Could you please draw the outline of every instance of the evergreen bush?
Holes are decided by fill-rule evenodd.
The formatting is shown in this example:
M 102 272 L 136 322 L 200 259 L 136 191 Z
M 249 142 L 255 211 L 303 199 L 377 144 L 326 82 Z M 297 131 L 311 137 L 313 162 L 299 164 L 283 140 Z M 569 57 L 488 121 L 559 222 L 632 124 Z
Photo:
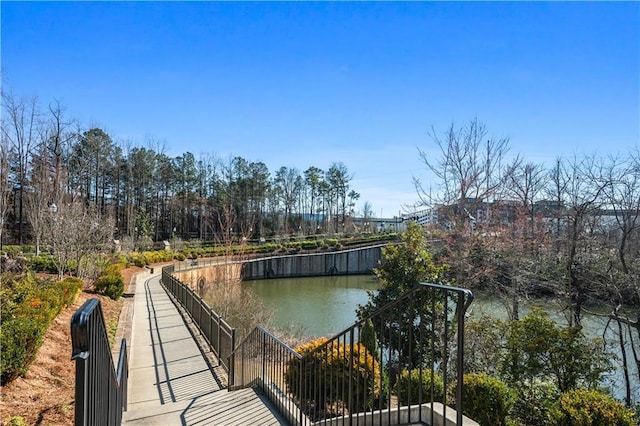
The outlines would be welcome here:
M 175 253 L 165 250 L 154 250 L 156 251 L 135 252 L 131 252 L 128 257 L 128 261 L 136 266 L 141 267 L 157 263 L 168 262 L 174 259 L 183 260 L 188 256 L 186 255 L 192 256 L 192 250 L 186 251 L 188 252 Z
M 35 356 L 44 336 L 44 333 L 35 318 L 16 317 L 4 320 L 0 326 L 0 343 L 2 347 L 2 355 L 0 358 L 0 384 L 4 385 L 18 377 L 24 375 Z
M 509 389 L 506 384 L 495 378 L 484 373 L 471 373 L 465 375 L 463 379 L 463 390 L 464 414 L 470 418 L 476 421 L 482 426 L 505 426 L 507 423 L 507 417 L 511 404 L 511 398 Z
M 551 411 L 551 420 L 553 425 L 562 426 L 632 426 L 636 425 L 635 413 L 608 395 L 599 391 L 593 390 L 578 389 L 566 392 L 562 394 L 559 400 Z
M 326 338 L 320 338 L 294 348 L 304 358 L 300 362 L 296 357 L 290 361 L 285 377 L 289 390 L 301 401 L 303 406 L 315 408 L 315 412 L 329 410 L 333 407 L 346 406 L 349 412 L 357 412 L 374 408 L 382 408 L 387 398 L 383 397 L 383 382 L 379 362 L 375 360 L 362 344 L 347 345 L 336 342 L 328 342 Z M 354 385 L 352 406 L 348 406 L 349 401 L 345 401 L 350 383 Z M 303 377 L 303 388 L 300 389 L 300 373 Z M 302 364 L 302 373 L 299 369 Z
M 339 240 L 337 239 L 326 239 L 325 242 L 329 247 L 334 247 L 339 245 Z
M 320 242 L 316 240 L 309 240 L 301 242 L 301 248 L 305 250 L 313 250 L 317 249 L 320 245 Z
M 31 270 L 36 272 L 51 273 L 58 273 L 58 268 L 51 255 L 44 255 L 34 256 L 27 258 L 27 263 L 30 269 Z
M 401 406 L 419 404 L 425 402 L 438 401 L 442 401 L 444 396 L 444 384 L 442 378 L 436 373 L 430 369 L 416 369 L 410 370 L 404 369 L 398 377 L 394 390 L 398 398 L 398 401 Z
M 124 292 L 124 282 L 118 269 L 111 267 L 106 270 L 104 274 L 97 278 L 94 283 L 95 291 L 108 297 L 114 300 L 116 300 L 120 298 Z
M 59 290 L 61 297 L 63 308 L 70 305 L 75 302 L 79 294 L 83 287 L 83 283 L 82 279 L 75 277 L 68 277 L 56 285 Z

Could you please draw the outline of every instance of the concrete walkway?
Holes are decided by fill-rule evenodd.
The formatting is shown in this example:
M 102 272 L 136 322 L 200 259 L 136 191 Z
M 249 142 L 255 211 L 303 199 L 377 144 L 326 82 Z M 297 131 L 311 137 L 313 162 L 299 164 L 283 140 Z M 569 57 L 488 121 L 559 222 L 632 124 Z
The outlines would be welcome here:
M 124 413 L 123 424 L 140 425 L 273 425 L 287 424 L 269 406 L 266 400 L 253 389 L 228 392 L 224 385 L 227 377 L 218 377 L 219 369 L 212 370 L 176 306 L 161 285 L 159 274 L 141 273 L 136 277 L 133 301 L 129 300 L 129 305 L 123 314 L 130 317 L 129 357 L 128 410 Z M 124 334 L 128 335 L 125 323 Z

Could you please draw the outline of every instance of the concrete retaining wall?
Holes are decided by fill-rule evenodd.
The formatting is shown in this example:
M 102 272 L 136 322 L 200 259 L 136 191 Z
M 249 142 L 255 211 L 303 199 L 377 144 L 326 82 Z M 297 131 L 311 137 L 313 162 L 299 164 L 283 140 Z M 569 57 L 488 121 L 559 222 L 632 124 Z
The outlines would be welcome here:
M 376 246 L 349 250 L 312 254 L 307 254 L 280 256 L 245 261 L 242 267 L 242 276 L 243 280 L 274 278 L 285 278 L 315 276 L 371 274 L 381 258 L 381 246 Z
M 379 262 L 382 256 L 381 250 L 384 245 L 361 248 L 312 254 L 306 254 L 275 256 L 226 263 L 222 260 L 207 261 L 203 260 L 185 262 L 183 266 L 176 268 L 172 275 L 194 290 L 202 289 L 206 285 L 228 281 L 277 278 L 287 278 L 317 276 L 371 274 Z
M 208 284 L 230 281 L 239 281 L 241 277 L 241 263 L 216 264 L 212 264 L 205 266 L 199 266 L 196 262 L 193 268 L 174 271 L 173 275 L 183 283 L 193 290 L 201 289 Z

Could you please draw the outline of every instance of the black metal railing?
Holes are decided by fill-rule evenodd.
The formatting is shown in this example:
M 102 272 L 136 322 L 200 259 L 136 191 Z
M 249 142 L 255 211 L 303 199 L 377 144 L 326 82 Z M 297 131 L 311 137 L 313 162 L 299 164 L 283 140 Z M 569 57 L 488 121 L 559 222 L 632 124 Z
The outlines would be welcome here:
M 257 387 L 268 397 L 279 411 L 287 420 L 291 424 L 303 424 L 304 414 L 290 397 L 283 391 L 289 366 L 297 366 L 303 358 L 291 348 L 263 328 L 258 326 L 250 333 L 236 349 L 231 356 L 230 363 L 232 367 L 229 377 L 229 391 L 250 387 Z
M 469 290 L 434 284 L 420 284 L 394 301 L 379 309 L 331 339 L 317 340 L 299 348 L 299 354 L 260 327 L 254 330 L 231 354 L 230 390 L 258 385 L 293 424 L 405 424 L 409 423 L 444 424 L 444 419 L 459 425 L 463 423 L 462 379 L 463 375 L 464 321 L 466 312 L 474 296 Z M 449 390 L 455 382 L 453 393 Z
M 162 268 L 162 284 L 176 299 L 188 313 L 193 321 L 197 326 L 212 351 L 218 359 L 220 364 L 228 373 L 230 372 L 229 357 L 232 352 L 235 345 L 236 331 L 214 311 L 202 299 L 197 293 L 172 275 L 174 271 L 174 265 L 169 265 Z
M 71 319 L 72 357 L 76 362 L 75 408 L 75 425 L 120 425 L 123 411 L 127 409 L 127 390 L 128 364 L 126 340 L 122 338 L 117 368 L 115 369 L 103 315 L 99 299 L 89 299 L 73 315 Z

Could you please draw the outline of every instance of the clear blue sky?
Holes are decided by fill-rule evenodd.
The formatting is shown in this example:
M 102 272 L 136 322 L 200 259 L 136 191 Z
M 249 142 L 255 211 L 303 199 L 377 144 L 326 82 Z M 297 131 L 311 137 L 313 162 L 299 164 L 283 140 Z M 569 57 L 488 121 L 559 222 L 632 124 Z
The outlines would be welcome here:
M 311 165 L 327 170 L 333 162 L 343 162 L 353 174 L 352 187 L 362 194 L 357 209 L 369 200 L 376 215 L 391 216 L 416 199 L 412 176 L 430 181 L 416 150 L 437 151 L 428 134 L 432 126 L 441 133 L 453 122 L 462 125 L 477 117 L 494 136 L 511 138 L 512 153 L 520 153 L 529 161 L 551 163 L 558 155 L 623 153 L 640 142 L 640 3 L 582 2 L 551 3 L 537 2 L 347 2 L 280 3 L 192 2 L 0 2 L 3 85 L 18 95 L 37 95 L 45 106 L 56 98 L 85 126 L 101 126 L 116 140 L 130 140 L 143 146 L 147 136 L 165 142 L 168 155 L 214 153 L 225 159 L 235 156 L 266 163 L 272 172 L 283 165 L 303 171 Z

